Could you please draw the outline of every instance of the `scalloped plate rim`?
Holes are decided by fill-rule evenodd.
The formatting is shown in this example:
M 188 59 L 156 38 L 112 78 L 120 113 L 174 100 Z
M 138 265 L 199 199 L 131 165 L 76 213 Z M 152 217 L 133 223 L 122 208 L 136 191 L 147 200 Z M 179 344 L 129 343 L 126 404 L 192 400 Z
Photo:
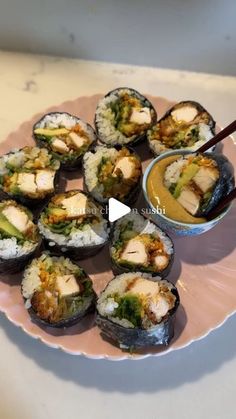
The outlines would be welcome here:
M 223 319 L 218 322 L 215 326 L 211 328 L 204 334 L 196 336 L 190 340 L 186 344 L 175 347 L 170 346 L 165 350 L 155 353 L 149 353 L 142 355 L 140 355 L 124 353 L 124 356 L 97 355 L 91 355 L 84 352 L 78 351 L 72 351 L 68 350 L 65 346 L 57 344 L 54 345 L 50 342 L 43 338 L 39 335 L 32 333 L 25 329 L 22 323 L 19 323 L 11 318 L 11 317 L 0 305 L 0 312 L 3 313 L 8 320 L 17 327 L 24 331 L 27 335 L 35 340 L 39 340 L 43 344 L 52 349 L 57 349 L 67 354 L 75 356 L 82 356 L 88 359 L 97 360 L 102 360 L 117 361 L 132 360 L 136 361 L 146 359 L 150 357 L 158 357 L 163 356 L 172 352 L 180 350 L 186 348 L 194 343 L 202 340 L 210 334 L 225 324 L 227 320 L 235 314 L 236 314 L 236 309 L 231 312 L 228 312 Z
M 159 357 L 181 349 L 186 348 L 194 343 L 203 339 L 215 330 L 222 326 L 228 319 L 236 313 L 236 308 L 233 310 L 226 313 L 213 327 L 209 327 L 206 333 L 200 333 L 191 338 L 187 343 L 176 346 L 170 346 L 162 351 L 156 353 L 136 354 L 130 354 L 125 351 L 123 356 L 113 355 L 115 356 L 103 354 L 99 355 L 91 354 L 81 351 L 71 350 L 67 349 L 65 345 L 49 342 L 47 339 L 36 333 L 33 333 L 26 329 L 22 323 L 12 318 L 8 309 L 0 305 L 0 312 L 2 312 L 11 323 L 23 330 L 26 334 L 32 338 L 40 341 L 40 342 L 53 349 L 58 349 L 67 354 L 77 356 L 82 356 L 88 359 L 99 360 L 119 361 L 130 360 L 135 360 L 133 361 L 142 360 L 151 357 Z M 64 101 L 58 105 L 53 105 L 42 111 L 35 114 L 29 119 L 23 122 L 14 130 L 10 132 L 4 140 L 0 144 L 0 148 L 2 143 L 6 143 L 9 137 L 15 134 L 26 124 L 32 123 L 32 121 L 38 118 L 43 114 L 50 112 L 59 107 L 65 107 L 73 103 L 77 100 L 87 100 L 93 97 L 99 96 L 103 93 L 99 93 L 89 96 L 85 95 L 69 100 Z M 156 99 L 163 100 L 169 103 L 175 103 L 170 99 L 159 96 L 153 96 L 147 94 L 147 96 L 152 97 Z M 234 145 L 236 145 L 236 141 L 231 135 L 230 137 Z

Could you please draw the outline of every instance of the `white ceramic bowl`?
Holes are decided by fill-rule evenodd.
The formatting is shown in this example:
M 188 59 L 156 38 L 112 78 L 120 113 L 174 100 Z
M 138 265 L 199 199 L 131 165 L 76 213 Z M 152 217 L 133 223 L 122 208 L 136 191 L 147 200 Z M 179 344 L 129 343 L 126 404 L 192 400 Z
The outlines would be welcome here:
M 182 155 L 191 154 L 193 151 L 178 150 L 174 150 L 162 154 L 154 159 L 148 166 L 144 174 L 143 178 L 143 182 L 142 186 L 145 199 L 147 204 L 149 208 L 149 214 L 151 219 L 162 228 L 167 231 L 176 235 L 181 236 L 188 236 L 198 235 L 203 233 L 211 229 L 216 225 L 223 219 L 230 209 L 231 205 L 230 205 L 215 218 L 209 221 L 199 224 L 186 223 L 177 221 L 169 218 L 165 215 L 156 209 L 152 204 L 148 196 L 147 191 L 147 181 L 150 173 L 154 165 L 158 162 L 166 158 L 177 154 Z

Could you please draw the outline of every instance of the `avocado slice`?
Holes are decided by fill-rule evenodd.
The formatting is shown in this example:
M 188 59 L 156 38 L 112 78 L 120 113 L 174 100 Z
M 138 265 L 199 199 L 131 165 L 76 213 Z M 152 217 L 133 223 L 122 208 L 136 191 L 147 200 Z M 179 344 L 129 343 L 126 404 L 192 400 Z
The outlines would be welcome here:
M 137 237 L 137 233 L 135 231 L 131 230 L 130 231 L 129 229 L 124 231 L 120 234 L 120 238 L 125 241 L 128 240 L 129 240 L 135 237 L 136 235 Z
M 124 122 L 120 122 L 118 126 L 119 131 L 123 133 L 124 135 L 128 137 L 134 135 L 134 131 L 135 125 L 134 123 Z
M 66 210 L 63 209 L 58 207 L 50 207 L 52 208 L 48 208 L 49 215 L 50 214 L 58 217 L 62 216 L 65 216 L 66 214 Z
M 39 135 L 45 136 L 46 137 L 50 137 L 66 135 L 70 132 L 68 129 L 64 128 L 51 129 L 47 128 L 37 128 L 34 130 L 34 134 Z
M 15 237 L 20 240 L 24 239 L 24 237 L 22 233 L 14 226 L 12 225 L 2 213 L 0 213 L 0 232 L 1 232 L 5 235 L 11 237 Z
M 184 170 L 178 181 L 173 194 L 174 198 L 178 198 L 180 194 L 183 187 L 188 184 L 191 180 L 196 174 L 199 170 L 199 166 L 197 164 L 193 163 L 190 163 Z

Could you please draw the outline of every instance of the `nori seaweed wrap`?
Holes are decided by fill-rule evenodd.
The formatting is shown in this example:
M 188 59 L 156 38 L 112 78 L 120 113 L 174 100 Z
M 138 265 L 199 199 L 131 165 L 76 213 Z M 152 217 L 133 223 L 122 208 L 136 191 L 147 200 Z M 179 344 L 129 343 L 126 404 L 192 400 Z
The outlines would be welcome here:
M 186 153 L 181 157 L 177 157 L 175 161 L 169 165 L 166 169 L 163 180 L 165 185 L 174 197 L 184 208 L 187 212 L 196 217 L 205 217 L 213 210 L 223 197 L 228 195 L 234 187 L 235 182 L 234 177 L 234 171 L 232 166 L 228 159 L 223 155 L 212 153 L 195 154 L 190 153 Z
M 112 262 L 112 267 L 114 274 L 119 274 L 124 272 L 137 271 L 149 273 L 154 276 L 158 275 L 162 278 L 168 275 L 172 266 L 174 258 L 174 246 L 172 240 L 168 237 L 166 233 L 159 228 L 153 223 L 148 220 L 141 215 L 133 212 L 118 220 L 114 225 L 111 234 L 111 241 L 110 254 Z
M 195 151 L 212 138 L 215 134 L 215 122 L 213 118 L 202 105 L 194 101 L 183 101 L 178 103 L 168 110 L 162 118 L 148 131 L 147 136 L 150 149 L 156 156 L 171 150 L 183 149 Z
M 33 147 L 27 146 L 21 149 L 12 151 L 7 154 L 0 157 L 0 198 L 12 198 L 25 205 L 31 207 L 41 205 L 53 195 L 58 186 L 59 180 L 59 174 L 60 162 L 51 155 L 46 148 Z
M 43 116 L 33 127 L 33 136 L 38 146 L 48 148 L 51 154 L 61 162 L 62 169 L 67 170 L 73 170 L 79 167 L 84 153 L 93 147 L 96 141 L 96 134 L 91 126 L 77 117 L 65 112 L 52 112 Z
M 168 345 L 174 335 L 174 320 L 176 311 L 179 305 L 179 295 L 176 287 L 166 280 L 162 280 L 158 277 L 152 277 L 149 275 L 138 272 L 121 274 L 111 280 L 105 289 L 100 295 L 97 302 L 97 315 L 96 322 L 100 329 L 102 335 L 124 349 L 136 349 L 151 346 Z
M 25 266 L 34 256 L 41 244 L 41 238 L 39 234 L 38 228 L 33 221 L 33 215 L 28 209 L 12 200 L 6 200 L 1 202 L 0 203 L 0 273 L 15 273 L 21 271 Z
M 109 146 L 135 144 L 145 139 L 147 131 L 157 120 L 157 114 L 151 102 L 137 91 L 133 89 L 125 87 L 121 87 L 111 91 L 103 98 L 99 102 L 95 114 L 95 125 L 98 136 L 101 141 Z
M 142 167 L 140 158 L 132 149 L 125 147 L 114 147 L 98 146 L 92 151 L 85 153 L 83 161 L 84 181 L 84 185 L 88 192 L 101 204 L 106 204 L 111 197 L 128 204 L 134 203 L 138 198 L 141 187 Z
M 68 258 L 62 257 L 55 257 L 44 253 L 38 258 L 33 260 L 24 272 L 21 288 L 26 307 L 33 320 L 41 325 L 55 327 L 69 327 L 78 322 L 87 314 L 95 309 L 96 294 L 94 292 L 91 280 L 82 268 Z
M 89 195 L 79 190 L 72 190 L 67 192 L 55 195 L 49 202 L 47 206 L 42 211 L 38 222 L 39 230 L 43 237 L 45 246 L 54 254 L 58 255 L 62 254 L 77 260 L 91 256 L 95 254 L 104 246 L 108 239 L 108 233 L 107 220 L 103 219 L 102 209 Z

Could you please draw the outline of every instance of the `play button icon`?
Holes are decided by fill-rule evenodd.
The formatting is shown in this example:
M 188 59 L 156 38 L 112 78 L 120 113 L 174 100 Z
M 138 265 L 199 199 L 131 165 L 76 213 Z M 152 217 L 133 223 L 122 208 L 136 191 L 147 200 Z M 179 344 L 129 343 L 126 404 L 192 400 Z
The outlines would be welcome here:
M 113 198 L 110 198 L 108 202 L 109 217 L 109 221 L 112 222 L 116 221 L 117 220 L 130 212 L 131 212 L 131 208 L 117 200 Z

